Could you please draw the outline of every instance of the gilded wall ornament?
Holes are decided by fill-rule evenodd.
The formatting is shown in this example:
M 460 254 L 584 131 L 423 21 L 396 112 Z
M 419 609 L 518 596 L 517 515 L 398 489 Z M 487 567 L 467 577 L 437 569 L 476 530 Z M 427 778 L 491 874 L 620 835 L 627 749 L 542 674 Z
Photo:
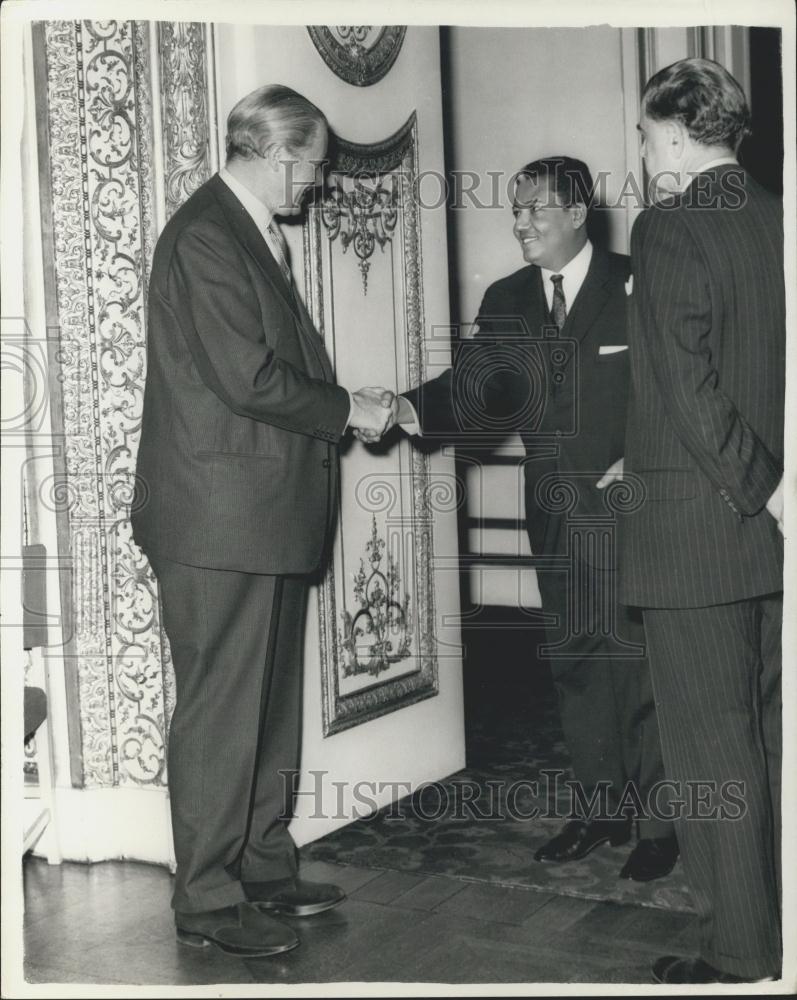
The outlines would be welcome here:
M 391 240 L 398 220 L 397 199 L 397 188 L 394 178 L 378 178 L 373 182 L 355 178 L 351 187 L 346 190 L 341 179 L 331 181 L 328 195 L 323 202 L 321 210 L 322 220 L 331 241 L 340 237 L 344 253 L 352 246 L 357 257 L 362 279 L 363 294 L 367 294 L 367 282 L 372 256 L 377 246 L 384 252 L 384 248 Z
M 309 26 L 308 31 L 315 46 L 328 66 L 337 76 L 350 84 L 361 87 L 373 85 L 387 74 L 398 56 L 406 31 L 406 26 Z
M 360 568 L 355 578 L 354 594 L 360 608 L 353 614 L 345 610 L 341 611 L 342 627 L 338 634 L 339 654 L 342 660 L 344 676 L 366 672 L 375 677 L 395 663 L 408 658 L 411 652 L 412 622 L 409 593 L 401 594 L 401 579 L 395 559 L 388 553 L 385 560 L 385 540 L 379 536 L 375 515 L 372 515 L 372 530 L 370 539 L 366 544 L 366 560 L 360 559 Z
M 357 509 L 365 515 L 371 513 L 371 545 L 361 573 L 351 580 L 340 574 L 345 537 L 360 536 L 359 519 L 350 536 L 343 525 L 319 595 L 323 733 L 328 736 L 437 695 L 439 686 L 435 624 L 435 593 L 433 556 L 433 505 L 428 454 L 409 448 L 404 472 L 367 477 L 358 484 Z M 388 190 L 397 217 L 389 232 L 401 248 L 393 257 L 391 275 L 394 286 L 385 323 L 393 323 L 393 302 L 401 302 L 402 344 L 397 345 L 405 356 L 407 382 L 412 386 L 425 380 L 423 273 L 420 217 L 416 190 L 418 175 L 417 122 L 415 112 L 397 132 L 378 142 L 360 145 L 335 136 L 328 176 L 328 190 L 354 190 L 357 182 L 369 191 Z M 336 309 L 341 300 L 333 295 L 325 249 L 335 246 L 323 217 L 326 205 L 321 201 L 310 208 L 304 229 L 305 298 L 314 321 L 331 354 L 336 357 L 335 320 L 327 330 L 324 316 L 329 305 Z M 401 580 L 381 561 L 377 567 L 387 582 L 373 576 L 376 540 L 387 538 L 385 552 L 404 551 Z M 378 588 L 385 594 L 386 603 L 378 605 L 386 620 L 374 627 L 373 597 Z M 331 218 L 340 214 L 340 205 L 333 205 Z
M 166 210 L 167 219 L 213 173 L 206 51 L 208 28 L 199 22 L 161 22 L 159 29 L 160 66 L 164 130 L 164 159 Z

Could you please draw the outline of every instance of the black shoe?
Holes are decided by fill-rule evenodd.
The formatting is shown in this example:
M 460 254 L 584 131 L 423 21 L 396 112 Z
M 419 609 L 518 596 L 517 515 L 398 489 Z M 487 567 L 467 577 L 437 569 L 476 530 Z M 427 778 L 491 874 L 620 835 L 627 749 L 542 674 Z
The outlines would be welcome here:
M 569 821 L 559 833 L 536 851 L 534 857 L 536 861 L 561 862 L 577 860 L 586 856 L 597 847 L 607 842 L 614 846 L 619 846 L 628 842 L 631 835 L 631 823 L 625 819 L 613 820 Z
M 300 917 L 312 915 L 323 912 L 341 903 L 346 897 L 342 889 L 335 885 L 309 882 L 298 879 L 284 879 L 279 881 L 261 882 L 244 882 L 243 887 L 249 901 L 260 910 L 270 910 L 287 915 Z
M 700 958 L 686 958 L 675 956 L 667 956 L 657 960 L 652 967 L 652 973 L 655 981 L 662 984 L 708 984 L 712 983 L 731 984 L 772 981 L 773 977 L 768 977 L 760 979 L 748 979 L 718 970 Z
M 229 907 L 197 913 L 175 912 L 176 933 L 178 942 L 194 947 L 206 947 L 211 944 L 228 954 L 246 958 L 263 957 L 285 952 L 298 946 L 300 940 L 291 928 L 261 912 L 250 903 L 240 903 Z
M 645 882 L 666 876 L 673 870 L 679 855 L 679 849 L 677 840 L 674 835 L 668 837 L 640 839 L 621 870 L 619 877 L 640 882 Z

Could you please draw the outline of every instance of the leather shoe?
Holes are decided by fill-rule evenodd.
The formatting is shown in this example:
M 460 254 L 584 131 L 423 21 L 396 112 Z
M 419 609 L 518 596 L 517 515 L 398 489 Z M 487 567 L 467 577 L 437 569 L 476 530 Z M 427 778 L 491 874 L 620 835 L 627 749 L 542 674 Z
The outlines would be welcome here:
M 620 872 L 620 878 L 633 880 L 639 882 L 645 882 L 666 876 L 673 870 L 679 855 L 679 847 L 675 835 L 658 838 L 643 838 L 639 840 Z
M 298 946 L 300 940 L 291 928 L 261 912 L 254 906 L 248 903 L 240 903 L 228 907 L 196 913 L 175 912 L 176 935 L 179 942 L 194 947 L 202 948 L 212 944 L 227 954 L 250 958 L 268 956 L 288 951 Z
M 342 889 L 333 884 L 315 883 L 289 878 L 277 881 L 261 882 L 244 882 L 243 887 L 248 900 L 260 910 L 272 910 L 282 914 L 299 917 L 308 916 L 323 912 L 341 903 L 346 897 Z
M 767 977 L 760 979 L 748 979 L 718 970 L 700 958 L 687 958 L 676 956 L 666 956 L 657 960 L 652 967 L 652 973 L 656 982 L 663 984 L 707 984 L 714 983 L 731 984 L 772 981 L 773 977 Z
M 581 820 L 570 820 L 558 834 L 536 851 L 534 857 L 536 861 L 553 862 L 563 862 L 577 860 L 586 856 L 597 847 L 608 842 L 614 847 L 627 843 L 631 835 L 631 823 L 624 819 L 618 819 L 585 821 Z

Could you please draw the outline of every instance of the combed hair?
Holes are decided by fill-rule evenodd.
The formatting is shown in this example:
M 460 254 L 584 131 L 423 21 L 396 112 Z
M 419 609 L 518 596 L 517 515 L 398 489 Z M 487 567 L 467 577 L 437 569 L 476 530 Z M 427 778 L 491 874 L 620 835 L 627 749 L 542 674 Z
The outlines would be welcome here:
M 682 123 L 694 141 L 706 145 L 724 146 L 736 151 L 743 138 L 750 133 L 751 116 L 742 87 L 723 66 L 712 60 L 701 58 L 687 58 L 669 65 L 652 76 L 645 86 L 642 97 L 643 107 L 649 118 L 659 121 L 676 119 Z
M 262 155 L 271 144 L 283 145 L 290 153 L 295 154 L 307 146 L 313 139 L 320 128 L 327 128 L 327 119 L 321 111 L 307 99 L 290 88 L 280 85 L 265 85 L 255 90 L 238 101 L 227 118 L 226 155 L 228 161 L 236 158 L 250 160 L 257 155 Z
M 555 194 L 563 206 L 570 207 L 577 204 L 582 204 L 589 208 L 592 200 L 594 184 L 589 169 L 583 161 L 567 156 L 554 156 L 535 160 L 527 164 L 515 176 L 515 183 L 526 177 L 534 181 L 546 180 L 550 191 Z

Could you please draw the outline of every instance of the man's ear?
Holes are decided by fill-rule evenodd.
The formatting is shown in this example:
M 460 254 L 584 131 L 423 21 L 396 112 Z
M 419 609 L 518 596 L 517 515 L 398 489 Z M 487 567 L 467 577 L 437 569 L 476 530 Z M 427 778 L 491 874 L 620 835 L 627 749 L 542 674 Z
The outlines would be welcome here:
M 674 159 L 680 159 L 684 154 L 689 135 L 685 127 L 679 120 L 671 119 L 665 122 L 666 136 L 666 141 L 672 146 L 671 151 Z
M 587 207 L 582 203 L 575 203 L 570 209 L 573 222 L 573 228 L 577 230 L 581 228 L 586 223 L 587 217 Z
M 278 171 L 280 166 L 281 161 L 287 157 L 287 153 L 283 146 L 276 143 L 272 143 L 266 147 L 262 154 L 264 159 L 267 161 L 272 170 Z

